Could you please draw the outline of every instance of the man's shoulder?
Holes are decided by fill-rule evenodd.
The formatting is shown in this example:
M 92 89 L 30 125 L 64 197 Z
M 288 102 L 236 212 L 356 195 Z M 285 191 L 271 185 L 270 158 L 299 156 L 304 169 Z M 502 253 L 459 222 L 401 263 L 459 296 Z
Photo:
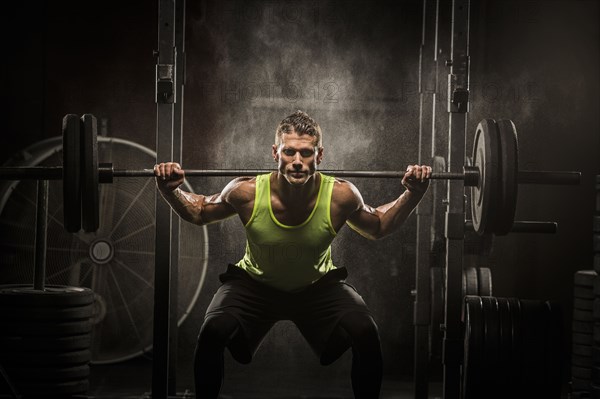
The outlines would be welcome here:
M 221 194 L 225 201 L 232 204 L 248 202 L 254 200 L 256 185 L 256 176 L 247 176 L 243 177 L 238 177 L 229 182 L 229 183 L 224 189 Z
M 333 180 L 332 202 L 342 208 L 355 209 L 359 206 L 362 201 L 360 193 L 354 184 L 346 180 L 338 178 L 334 178 Z

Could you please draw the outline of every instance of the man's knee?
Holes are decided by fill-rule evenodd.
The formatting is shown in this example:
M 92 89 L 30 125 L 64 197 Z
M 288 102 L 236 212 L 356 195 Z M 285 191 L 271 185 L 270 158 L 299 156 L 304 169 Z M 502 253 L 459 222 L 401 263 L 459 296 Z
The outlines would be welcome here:
M 239 322 L 233 316 L 226 314 L 215 314 L 213 315 L 209 315 L 205 320 L 201 328 L 198 339 L 198 345 L 200 346 L 204 344 L 209 345 L 216 345 L 225 347 L 238 330 L 239 326 Z
M 344 329 L 351 339 L 353 347 L 357 345 L 367 345 L 379 347 L 379 334 L 377 325 L 370 314 L 362 312 L 352 312 L 343 316 L 340 322 L 340 326 Z

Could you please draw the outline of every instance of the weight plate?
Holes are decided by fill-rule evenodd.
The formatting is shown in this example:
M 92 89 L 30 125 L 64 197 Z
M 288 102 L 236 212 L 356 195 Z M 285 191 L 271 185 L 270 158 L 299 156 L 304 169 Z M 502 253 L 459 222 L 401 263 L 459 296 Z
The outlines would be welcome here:
M 497 377 L 499 394 L 498 397 L 509 397 L 511 389 L 511 384 L 512 382 L 508 372 L 512 366 L 512 361 L 511 357 L 512 351 L 512 323 L 509 303 L 506 298 L 497 298 L 498 306 L 498 317 L 500 325 L 499 355 L 498 370 L 499 372 Z
M 99 187 L 98 156 L 97 129 L 97 120 L 92 114 L 84 114 L 81 118 L 81 169 L 82 173 L 81 184 L 82 193 L 81 198 L 82 203 L 81 207 L 82 211 L 81 221 L 82 227 L 85 232 L 94 232 L 98 230 L 99 226 L 99 211 L 100 207 L 99 200 Z
M 463 387 L 464 399 L 471 399 L 480 398 L 485 386 L 482 377 L 481 369 L 483 350 L 484 330 L 481 298 L 476 296 L 467 296 L 465 299 L 464 323 L 465 327 L 464 346 L 463 375 Z
M 79 335 L 65 336 L 45 337 L 35 336 L 31 337 L 15 336 L 8 336 L 4 337 L 0 336 L 0 346 L 1 352 L 34 352 L 57 351 L 72 351 L 84 349 L 88 349 L 91 345 L 91 334 L 81 334 Z
M 64 322 L 58 323 L 54 322 L 50 323 L 46 322 L 7 322 L 3 322 L 3 327 L 0 331 L 0 336 L 10 337 L 17 336 L 37 337 L 58 336 L 66 336 L 82 334 L 86 334 L 90 332 L 92 328 L 92 323 L 88 320 L 82 320 L 84 321 L 72 322 Z
M 592 310 L 593 308 L 593 300 L 590 299 L 574 298 L 574 307 L 575 309 L 588 310 Z
M 572 330 L 573 332 L 586 333 L 590 334 L 593 330 L 593 324 L 588 322 L 574 321 L 572 323 Z
M 574 289 L 574 297 L 578 298 L 587 299 L 593 299 L 595 298 L 594 291 L 593 289 L 589 287 L 575 286 Z
M 593 320 L 592 316 L 592 312 L 590 311 L 578 309 L 574 309 L 573 312 L 573 319 L 579 321 L 587 322 L 591 323 Z
M 571 363 L 574 365 L 581 367 L 592 367 L 593 365 L 592 357 L 590 356 L 573 354 L 571 357 Z
M 547 325 L 546 318 L 548 309 L 543 302 L 535 300 L 520 300 L 522 313 L 521 320 L 523 343 L 522 370 L 522 376 L 520 389 L 525 393 L 524 397 L 536 397 L 544 387 L 547 381 L 545 379 L 545 367 L 546 345 L 545 338 Z M 539 395 L 542 397 L 548 397 L 544 395 Z
M 495 225 L 495 211 L 498 207 L 499 173 L 498 130 L 494 119 L 484 119 L 478 124 L 475 135 L 473 149 L 473 164 L 480 170 L 479 184 L 471 189 L 471 213 L 474 229 L 478 234 L 493 233 Z
M 487 296 L 481 298 L 482 304 L 482 311 L 484 322 L 484 339 L 483 352 L 484 362 L 482 366 L 483 376 L 484 380 L 487 380 L 486 385 L 495 393 L 499 387 L 498 381 L 503 379 L 501 374 L 503 370 L 499 369 L 498 365 L 499 361 L 500 343 L 500 325 L 498 305 L 496 298 Z
M 499 152 L 501 177 L 498 184 L 499 190 L 498 205 L 496 213 L 494 235 L 504 235 L 508 234 L 513 226 L 516 208 L 518 187 L 518 147 L 516 127 L 511 120 L 498 120 L 496 123 L 498 132 L 500 152 Z
M 522 372 L 522 361 L 524 346 L 522 333 L 521 306 L 519 299 L 513 298 L 507 298 L 511 318 L 512 336 L 511 359 L 512 361 L 511 366 L 508 372 L 510 381 L 514 391 L 518 391 L 520 388 L 520 383 Z
M 430 271 L 431 297 L 431 316 L 429 340 L 430 338 L 429 347 L 430 359 L 441 360 L 442 350 L 442 343 L 443 335 L 440 326 L 443 322 L 444 316 L 444 282 L 443 271 L 441 267 L 432 267 Z
M 589 345 L 589 346 L 593 345 L 593 334 L 573 333 L 572 335 L 572 341 L 574 344 Z
M 7 353 L 3 354 L 3 365 L 8 369 L 13 368 L 17 368 L 20 366 L 71 366 L 85 364 L 89 363 L 91 359 L 91 350 L 86 350 L 66 352 L 46 352 L 40 353 L 36 352 L 20 353 Z
M 466 291 L 463 295 L 470 295 L 475 296 L 479 295 L 478 276 L 476 268 L 472 267 L 468 267 L 463 270 L 463 274 L 465 275 L 466 283 Z
M 547 302 L 545 304 L 547 308 L 546 315 L 546 325 L 544 329 L 546 333 L 545 358 L 544 362 L 546 383 L 545 381 L 545 397 L 552 398 L 560 398 L 562 387 L 563 368 L 567 361 L 565 350 L 564 352 L 565 342 L 563 330 L 564 323 L 561 308 L 557 303 Z
M 56 397 L 64 397 L 68 395 L 85 394 L 89 388 L 89 383 L 88 379 L 81 379 L 72 381 L 59 383 L 51 382 L 41 383 L 43 382 L 25 382 L 17 385 L 17 388 L 20 393 L 27 396 Z
M 600 215 L 594 215 L 593 218 L 593 232 L 598 233 L 600 233 Z
M 82 366 L 68 367 L 33 367 L 11 368 L 6 369 L 7 373 L 15 382 L 36 380 L 37 381 L 51 381 L 80 380 L 89 377 L 90 371 L 90 365 L 80 365 Z
M 72 233 L 80 231 L 81 226 L 81 179 L 80 172 L 81 168 L 80 159 L 80 123 L 78 115 L 68 114 L 63 119 L 63 127 L 62 131 L 63 137 L 63 193 L 64 215 L 64 226 L 67 231 Z
M 12 307 L 0 306 L 0 314 L 2 314 L 5 320 L 30 320 L 38 322 L 41 321 L 71 321 L 88 319 L 92 317 L 94 308 L 92 304 L 88 305 L 75 307 L 32 307 L 28 306 L 20 307 Z
M 0 285 L 0 306 L 17 307 L 21 306 L 52 307 L 60 306 L 61 307 L 74 307 L 88 305 L 93 303 L 94 298 L 92 290 L 85 288 L 56 285 L 46 285 L 44 291 L 35 290 L 29 285 Z
M 593 287 L 595 277 L 598 276 L 596 272 L 592 270 L 580 270 L 574 273 L 574 283 L 576 286 L 589 287 Z
M 592 315 L 595 321 L 600 321 L 600 298 L 596 297 L 593 302 L 593 308 Z
M 588 345 L 584 345 L 574 344 L 572 346 L 572 353 L 575 355 L 592 357 L 592 346 Z
M 478 280 L 479 296 L 492 296 L 492 274 L 490 268 L 479 267 L 481 268 L 477 268 L 478 276 Z
M 582 379 L 574 377 L 571 380 L 571 384 L 573 392 L 574 391 L 588 391 L 589 393 L 591 386 L 591 381 L 588 379 Z
M 571 376 L 575 378 L 583 379 L 587 380 L 591 380 L 592 374 L 592 369 L 590 368 L 586 368 L 582 367 L 572 366 L 571 369 Z

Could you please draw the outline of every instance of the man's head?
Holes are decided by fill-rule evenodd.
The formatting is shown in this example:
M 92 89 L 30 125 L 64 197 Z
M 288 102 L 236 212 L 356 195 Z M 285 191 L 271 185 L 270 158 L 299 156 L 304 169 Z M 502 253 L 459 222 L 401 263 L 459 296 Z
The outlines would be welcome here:
M 303 185 L 314 175 L 317 165 L 321 162 L 323 154 L 321 130 L 319 125 L 303 111 L 298 111 L 283 119 L 277 128 L 275 138 L 275 143 L 272 148 L 274 160 L 278 163 L 278 170 L 291 185 Z

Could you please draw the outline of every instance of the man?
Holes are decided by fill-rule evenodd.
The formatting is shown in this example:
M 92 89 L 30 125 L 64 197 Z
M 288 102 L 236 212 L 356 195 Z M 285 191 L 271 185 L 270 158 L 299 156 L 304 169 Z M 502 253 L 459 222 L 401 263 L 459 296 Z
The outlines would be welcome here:
M 331 364 L 351 346 L 353 355 L 351 377 L 355 398 L 378 398 L 382 379 L 382 357 L 377 326 L 366 305 L 353 287 L 345 283 L 346 269 L 333 266 L 330 243 L 345 224 L 369 239 L 377 239 L 389 235 L 405 221 L 427 190 L 431 171 L 429 166 L 409 166 L 402 181 L 406 191 L 393 202 L 374 208 L 365 204 L 358 190 L 352 183 L 318 173 L 316 168 L 322 161 L 324 152 L 320 126 L 304 112 L 298 111 L 284 119 L 278 126 L 272 152 L 273 160 L 278 163 L 277 171 L 268 174 L 234 179 L 220 193 L 209 196 L 187 193 L 178 188 L 184 180 L 185 173 L 177 163 L 161 163 L 154 167 L 158 188 L 165 199 L 184 220 L 200 225 L 215 222 L 237 214 L 246 228 L 247 242 L 244 257 L 220 276 L 221 285 L 208 308 L 198 339 L 194 365 L 196 391 L 199 398 L 217 398 L 222 384 L 224 351 L 227 346 L 235 359 L 242 363 L 249 363 L 265 335 L 277 320 L 291 320 L 296 324 L 324 365 Z

